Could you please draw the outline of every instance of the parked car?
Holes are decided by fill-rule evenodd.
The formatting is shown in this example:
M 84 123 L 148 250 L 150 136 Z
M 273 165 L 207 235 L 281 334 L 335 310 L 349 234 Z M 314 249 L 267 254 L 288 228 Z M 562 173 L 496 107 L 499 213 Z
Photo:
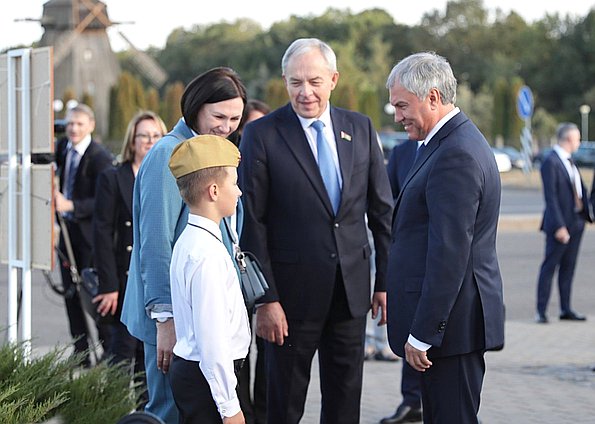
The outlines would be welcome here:
M 592 167 L 595 166 L 595 142 L 591 141 L 583 141 L 576 152 L 574 152 L 572 156 L 577 166 L 588 166 Z
M 532 161 L 534 166 L 539 167 L 545 158 L 553 149 L 552 147 L 547 147 L 542 149 L 537 153 L 533 156 Z
M 387 162 L 393 148 L 398 145 L 408 140 L 408 136 L 406 132 L 398 131 L 379 131 L 378 135 L 380 139 L 385 159 Z
M 502 152 L 495 148 L 492 148 L 499 172 L 504 173 L 502 172 L 507 172 L 511 171 L 512 167 L 512 164 L 510 159 L 508 155 Z
M 506 154 L 509 158 L 513 167 L 520 169 L 524 168 L 525 164 L 525 159 L 523 155 L 520 151 L 515 148 L 511 146 L 504 146 L 500 148 L 496 148 L 496 150 Z

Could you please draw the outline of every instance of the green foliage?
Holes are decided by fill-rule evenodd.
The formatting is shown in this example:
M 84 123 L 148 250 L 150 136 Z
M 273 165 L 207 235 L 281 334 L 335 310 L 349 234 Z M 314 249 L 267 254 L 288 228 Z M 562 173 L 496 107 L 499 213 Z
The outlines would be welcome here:
M 116 152 L 124 137 L 129 122 L 138 111 L 146 108 L 145 92 L 140 79 L 125 71 L 120 76 L 117 84 L 111 92 L 110 107 L 110 146 L 112 150 Z
M 184 90 L 184 86 L 180 81 L 166 86 L 164 98 L 160 111 L 160 115 L 169 130 L 171 130 L 180 118 L 181 116 L 181 109 L 180 102 Z
M 391 117 L 383 113 L 382 109 L 387 100 L 385 84 L 387 75 L 396 62 L 412 52 L 428 50 L 435 51 L 449 59 L 459 84 L 470 90 L 472 111 L 463 109 L 479 121 L 480 128 L 491 138 L 501 137 L 508 143 L 516 143 L 519 128 L 524 124 L 516 117 L 514 91 L 518 80 L 532 88 L 538 106 L 556 120 L 568 120 L 579 124 L 578 106 L 589 103 L 595 109 L 592 98 L 585 95 L 595 89 L 595 9 L 582 19 L 547 14 L 541 19 L 529 24 L 515 12 L 488 11 L 481 0 L 450 0 L 442 10 L 437 9 L 425 14 L 418 25 L 408 26 L 396 24 L 390 15 L 381 9 L 370 9 L 357 14 L 331 7 L 319 16 L 292 16 L 264 30 L 252 20 L 240 19 L 231 23 L 222 22 L 211 25 L 199 25 L 189 29 L 177 29 L 172 32 L 164 49 L 150 52 L 167 71 L 171 81 L 188 82 L 197 75 L 215 66 L 230 66 L 239 73 L 247 87 L 249 98 L 263 98 L 274 107 L 286 104 L 287 96 L 278 79 L 281 75 L 281 57 L 290 43 L 299 37 L 317 37 L 329 43 L 337 54 L 340 79 L 338 89 L 333 95 L 333 104 L 355 104 L 358 111 L 377 116 L 381 126 L 392 125 Z M 480 110 L 476 105 L 478 99 L 494 110 Z M 376 93 L 378 110 L 374 110 L 369 94 Z M 169 115 L 169 111 L 161 110 L 162 115 Z
M 90 370 L 80 371 L 83 355 L 67 355 L 66 348 L 56 349 L 44 355 L 29 361 L 26 358 L 24 345 L 7 344 L 0 346 L 0 422 L 4 424 L 15 424 L 43 422 L 53 417 L 59 416 L 65 424 L 83 423 L 88 424 L 115 422 L 136 407 L 130 384 L 130 374 L 122 367 L 102 364 Z
M 88 92 L 84 92 L 81 99 L 81 102 L 87 105 L 93 110 L 94 110 L 94 100 L 93 96 L 89 93 Z

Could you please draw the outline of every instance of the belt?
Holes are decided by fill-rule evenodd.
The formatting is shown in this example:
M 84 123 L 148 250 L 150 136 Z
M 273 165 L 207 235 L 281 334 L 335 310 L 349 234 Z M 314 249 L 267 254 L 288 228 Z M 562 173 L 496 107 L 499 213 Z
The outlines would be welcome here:
M 245 359 L 243 357 L 242 359 L 238 359 L 233 361 L 234 369 L 234 373 L 237 375 L 240 371 L 244 363 Z M 173 356 L 173 360 L 179 360 L 177 359 L 184 361 L 198 364 L 201 362 L 187 360 L 178 356 L 174 354 Z

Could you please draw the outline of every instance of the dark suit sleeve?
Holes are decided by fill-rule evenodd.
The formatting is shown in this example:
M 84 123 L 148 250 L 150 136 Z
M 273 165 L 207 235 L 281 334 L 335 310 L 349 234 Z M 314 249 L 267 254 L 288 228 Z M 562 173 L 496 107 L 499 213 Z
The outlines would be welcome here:
M 88 164 L 87 173 L 86 177 L 90 179 L 93 192 L 88 193 L 85 197 L 77 198 L 73 199 L 74 207 L 74 218 L 78 220 L 91 218 L 93 214 L 95 204 L 94 193 L 95 185 L 99 174 L 106 169 L 112 167 L 112 157 L 110 152 L 101 145 L 95 145 L 87 149 L 91 151 L 85 153 L 85 156 L 89 155 L 85 160 Z
M 541 173 L 545 203 L 545 207 L 547 211 L 547 222 L 544 222 L 544 230 L 549 233 L 553 234 L 559 229 L 565 226 L 564 214 L 563 213 L 560 206 L 561 202 L 558 191 L 560 173 L 556 168 L 556 164 L 553 157 L 548 157 L 548 159 L 544 161 L 541 167 Z M 556 153 L 552 152 L 550 155 Z M 566 172 L 565 168 L 563 171 Z
M 400 185 L 398 179 L 397 164 L 398 148 L 393 148 L 390 155 L 387 166 L 387 171 L 392 192 L 394 200 L 398 197 L 400 190 Z
M 267 240 L 267 229 L 266 222 L 267 216 L 269 180 L 266 151 L 260 134 L 253 130 L 253 126 L 250 122 L 245 128 L 242 135 L 242 141 L 240 146 L 242 158 L 238 169 L 239 177 L 239 184 L 243 194 L 242 198 L 245 206 L 244 211 L 244 223 L 240 243 L 241 247 L 252 252 L 258 258 L 269 286 L 267 293 L 258 302 L 274 302 L 279 300 L 270 259 Z
M 108 169 L 100 174 L 97 181 L 95 200 L 95 212 L 93 218 L 93 239 L 95 263 L 98 272 L 99 280 L 99 293 L 105 293 L 118 291 L 119 286 L 116 263 L 114 240 L 117 225 L 116 220 L 116 212 L 118 208 L 118 191 L 115 171 Z
M 445 332 L 436 332 L 436 323 L 447 321 L 458 296 L 468 269 L 474 228 L 483 185 L 483 175 L 478 163 L 470 152 L 459 148 L 450 148 L 443 151 L 430 172 L 426 187 L 426 194 L 428 214 L 428 244 L 426 262 L 426 270 L 419 302 L 414 317 L 410 333 L 417 339 L 435 346 L 440 346 Z
M 374 292 L 386 291 L 386 271 L 388 260 L 388 252 L 390 241 L 391 226 L 393 207 L 394 202 L 391 191 L 386 168 L 382 151 L 375 137 L 371 137 L 370 146 L 370 158 L 369 175 L 367 196 L 368 204 L 367 210 L 368 224 L 374 239 L 376 266 L 375 283 Z M 371 121 L 369 121 L 369 130 L 372 135 L 377 134 L 372 126 Z

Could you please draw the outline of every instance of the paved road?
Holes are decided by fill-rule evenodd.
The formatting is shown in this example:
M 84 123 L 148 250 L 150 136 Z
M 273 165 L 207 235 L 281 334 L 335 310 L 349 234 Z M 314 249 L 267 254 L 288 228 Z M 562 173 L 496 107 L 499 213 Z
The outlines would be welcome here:
M 505 300 L 507 308 L 506 345 L 503 351 L 487 353 L 487 370 L 480 412 L 482 424 L 513 423 L 531 424 L 595 423 L 595 373 L 590 370 L 595 364 L 595 293 L 593 286 L 595 279 L 595 226 L 591 226 L 585 234 L 574 284 L 573 305 L 576 310 L 589 316 L 586 323 L 561 322 L 556 319 L 558 303 L 557 290 L 554 288 L 549 313 L 552 322 L 546 326 L 533 323 L 536 278 L 544 247 L 543 236 L 537 229 L 539 216 L 532 211 L 515 215 L 503 214 L 498 237 L 498 250 L 504 282 Z M 377 423 L 383 416 L 391 414 L 400 400 L 400 363 L 370 362 L 365 363 L 361 424 Z M 62 300 L 50 290 L 39 272 L 33 273 L 33 346 L 36 351 L 44 351 L 55 345 L 68 343 L 67 322 Z M 310 389 L 303 424 L 314 424 L 318 422 L 320 399 L 316 364 L 314 364 Z M 6 267 L 0 265 L 0 327 L 6 323 Z M 509 188 L 505 185 L 503 204 L 510 205 Z M 5 340 L 5 335 L 0 332 L 0 340 Z

